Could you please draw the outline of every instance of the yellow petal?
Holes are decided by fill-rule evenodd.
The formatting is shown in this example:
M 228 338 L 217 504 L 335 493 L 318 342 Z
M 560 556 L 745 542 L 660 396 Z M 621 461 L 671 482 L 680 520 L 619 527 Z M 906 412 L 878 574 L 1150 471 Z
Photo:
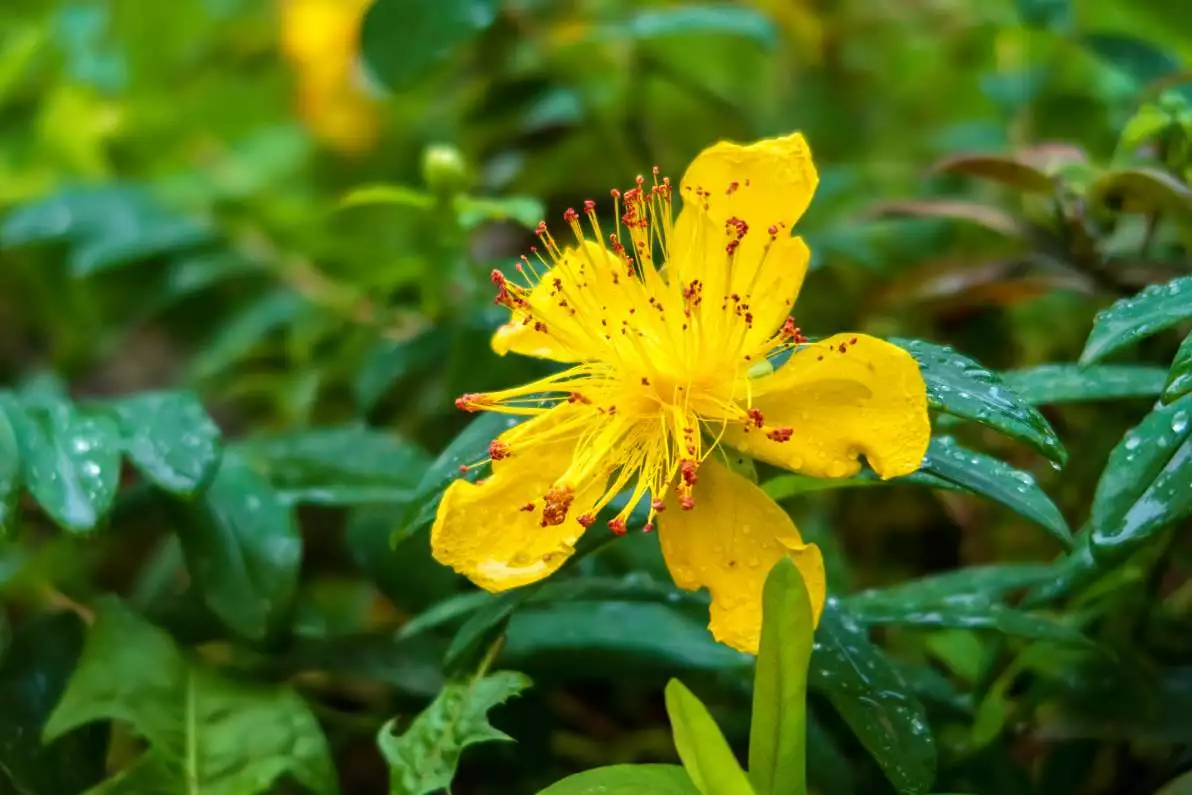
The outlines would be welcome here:
M 817 624 L 825 601 L 826 583 L 821 551 L 813 544 L 804 544 L 790 517 L 754 483 L 709 459 L 700 469 L 695 491 L 696 507 L 686 512 L 671 504 L 659 518 L 661 544 L 666 562 L 678 587 L 690 590 L 707 587 L 712 597 L 710 629 L 716 640 L 743 651 L 756 654 L 761 633 L 763 584 L 770 570 L 784 555 L 791 558 L 803 575 Z
M 557 264 L 542 274 L 527 296 L 529 310 L 515 310 L 509 323 L 498 329 L 491 342 L 494 351 L 503 356 L 509 352 L 563 362 L 574 362 L 590 358 L 598 358 L 606 343 L 601 334 L 603 317 L 626 313 L 631 306 L 630 299 L 638 297 L 642 290 L 640 283 L 628 276 L 626 263 L 612 252 L 590 241 L 584 241 L 581 246 L 565 250 Z M 522 279 L 511 279 L 509 284 L 518 285 Z
M 705 150 L 692 162 L 681 181 L 680 190 L 685 205 L 704 209 L 716 225 L 723 225 L 727 219 L 735 217 L 747 222 L 751 230 L 747 237 L 762 238 L 771 225 L 778 226 L 785 236 L 808 207 L 818 183 L 818 177 L 807 142 L 800 133 L 764 140 L 747 145 L 720 142 Z
M 559 524 L 543 525 L 544 497 L 554 482 L 568 467 L 575 447 L 576 438 L 559 439 L 546 437 L 546 441 L 531 446 L 520 442 L 510 457 L 494 462 L 492 476 L 478 484 L 458 479 L 444 493 L 430 534 L 433 556 L 488 591 L 501 591 L 535 582 L 554 572 L 569 558 L 585 529 L 576 518 L 589 511 L 603 491 L 603 481 L 589 483 L 576 492 L 566 518 Z M 550 416 L 569 409 L 556 409 L 506 433 L 520 433 L 519 439 L 529 438 L 527 427 L 536 422 L 546 429 L 558 419 Z
M 860 470 L 859 455 L 864 454 L 870 465 L 883 479 L 911 473 L 919 469 L 930 438 L 926 388 L 917 363 L 904 349 L 865 335 L 841 334 L 802 348 L 774 373 L 753 382 L 754 406 L 762 412 L 766 427 L 734 426 L 725 433 L 724 442 L 752 456 L 783 467 L 817 477 L 847 477 Z M 771 429 L 790 430 L 788 441 L 776 441 L 769 437 Z

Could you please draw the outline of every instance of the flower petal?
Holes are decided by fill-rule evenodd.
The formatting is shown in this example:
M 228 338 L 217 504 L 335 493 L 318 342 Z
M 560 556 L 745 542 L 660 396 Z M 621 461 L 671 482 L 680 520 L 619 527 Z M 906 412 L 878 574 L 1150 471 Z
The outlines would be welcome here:
M 823 559 L 817 546 L 804 544 L 791 518 L 755 484 L 710 459 L 700 469 L 694 509 L 685 512 L 672 505 L 659 518 L 661 543 L 666 562 L 678 587 L 691 591 L 705 585 L 712 595 L 710 630 L 717 640 L 743 651 L 756 654 L 761 634 L 763 585 L 770 570 L 784 555 L 791 558 L 803 575 L 817 623 L 827 593 Z
M 559 420 L 551 416 L 567 409 L 556 409 L 506 433 L 518 432 L 523 440 L 532 422 L 543 425 L 543 441 L 533 445 L 518 443 L 515 454 L 493 463 L 493 473 L 488 479 L 475 483 L 460 479 L 451 484 L 442 497 L 431 532 L 431 546 L 434 557 L 488 591 L 501 591 L 535 582 L 558 570 L 574 551 L 574 545 L 586 529 L 576 519 L 590 510 L 603 491 L 604 481 L 595 479 L 576 491 L 566 517 L 560 524 L 546 525 L 542 523 L 545 494 L 570 464 L 577 440 L 574 436 L 562 439 L 548 436 L 549 428 Z
M 723 442 L 769 463 L 817 477 L 848 477 L 860 470 L 860 454 L 883 479 L 915 472 L 920 466 L 930 438 L 926 388 L 917 363 L 904 349 L 867 335 L 842 334 L 798 349 L 783 367 L 753 383 L 753 407 L 762 412 L 766 427 L 734 426 L 727 429 Z M 789 430 L 789 440 L 775 441 Z
M 680 189 L 684 204 L 704 209 L 715 224 L 722 226 L 727 219 L 735 217 L 746 221 L 757 238 L 764 237 L 769 226 L 774 225 L 787 234 L 808 207 L 818 183 L 818 177 L 807 142 L 800 133 L 768 139 L 747 145 L 720 142 L 705 150 L 691 163 L 681 181 Z
M 573 362 L 599 357 L 607 342 L 599 336 L 600 321 L 606 314 L 627 312 L 641 287 L 637 280 L 628 277 L 626 263 L 612 252 L 586 239 L 581 245 L 565 250 L 556 264 L 540 276 L 526 297 L 529 308 L 514 310 L 510 321 L 495 332 L 491 342 L 493 350 L 501 356 L 509 352 L 563 362 Z

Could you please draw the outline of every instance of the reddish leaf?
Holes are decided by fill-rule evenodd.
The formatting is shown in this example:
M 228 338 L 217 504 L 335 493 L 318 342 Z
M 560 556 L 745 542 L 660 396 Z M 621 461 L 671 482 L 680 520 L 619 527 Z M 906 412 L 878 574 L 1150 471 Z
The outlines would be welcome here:
M 920 217 L 931 217 L 965 221 L 977 224 L 1007 237 L 1020 238 L 1025 234 L 1024 228 L 1016 219 L 998 208 L 982 204 L 957 200 L 906 200 L 880 203 L 871 208 L 866 215 L 873 217 L 903 216 Z
M 950 157 L 938 162 L 932 169 L 937 172 L 964 174 L 994 181 L 1010 187 L 1028 191 L 1049 194 L 1054 192 L 1056 183 L 1050 175 L 1024 158 L 1002 155 L 978 154 L 964 154 Z

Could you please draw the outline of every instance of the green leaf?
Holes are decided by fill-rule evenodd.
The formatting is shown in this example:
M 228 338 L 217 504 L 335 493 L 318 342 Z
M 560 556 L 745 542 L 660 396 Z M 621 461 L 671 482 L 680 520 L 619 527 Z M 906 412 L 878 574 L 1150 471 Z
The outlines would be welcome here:
M 880 649 L 870 643 L 865 629 L 841 607 L 837 599 L 829 598 L 819 624 L 810 670 L 810 683 L 813 689 L 825 694 L 862 743 L 875 759 L 897 791 L 917 795 L 928 792 L 935 775 L 936 747 L 922 704 L 910 694 L 908 686 Z
M 538 795 L 699 795 L 684 768 L 676 765 L 650 764 L 623 764 L 593 769 L 569 777 L 539 792 Z
M 763 593 L 763 624 L 755 674 L 749 748 L 749 776 L 757 795 L 806 795 L 806 745 L 807 679 L 815 628 L 810 599 L 801 574 L 792 561 L 784 557 L 771 571 L 766 580 Z
M 397 341 L 379 340 L 366 355 L 354 382 L 354 390 L 357 403 L 362 412 L 369 412 L 389 389 L 404 378 L 430 369 L 445 358 L 450 351 L 451 337 L 449 329 L 442 325 L 432 325 L 423 329 L 408 339 Z
M 518 695 L 530 686 L 530 680 L 520 673 L 502 671 L 468 682 L 447 685 L 430 705 L 416 717 L 408 729 L 400 736 L 393 735 L 395 720 L 389 721 L 379 732 L 377 742 L 390 770 L 390 795 L 423 795 L 449 788 L 464 748 L 479 742 L 513 740 L 508 735 L 492 727 L 486 715 L 493 708 Z
M 116 599 L 102 599 L 77 668 L 44 733 L 50 741 L 79 726 L 105 720 L 127 721 L 151 748 L 131 767 L 96 791 L 104 793 L 202 793 L 206 795 L 244 795 L 268 792 L 274 782 L 287 774 L 314 793 L 336 793 L 337 784 L 328 746 L 317 721 L 299 696 L 288 687 L 250 684 L 227 678 L 188 661 L 165 632 L 142 620 Z
M 472 229 L 486 222 L 513 221 L 528 229 L 534 229 L 545 216 L 545 208 L 540 200 L 532 197 L 518 196 L 491 198 L 458 195 L 455 200 L 455 209 L 459 216 L 459 224 L 466 229 Z
M 890 340 L 906 349 L 919 363 L 927 387 L 929 404 L 936 410 L 985 425 L 1032 446 L 1051 460 L 1063 464 L 1068 456 L 1062 444 L 1045 418 L 999 379 L 996 375 L 973 360 L 948 347 L 917 340 L 897 340 Z
M 165 491 L 186 496 L 196 493 L 209 481 L 218 466 L 221 454 L 221 435 L 218 427 L 206 412 L 196 395 L 189 392 L 151 392 L 117 399 L 107 404 L 117 415 L 123 439 L 123 447 L 130 460 L 147 479 Z
M 234 450 L 266 476 L 289 501 L 331 505 L 376 502 L 406 502 L 412 497 L 429 461 L 428 456 L 419 448 L 391 431 L 382 431 L 359 424 L 259 436 L 237 441 Z
M 626 39 L 649 40 L 678 36 L 700 35 L 735 36 L 751 40 L 768 49 L 776 48 L 780 34 L 771 19 L 754 9 L 726 4 L 691 4 L 680 7 L 639 10 L 623 20 L 605 25 L 600 31 L 601 37 L 616 40 Z
M 1114 448 L 1096 489 L 1091 510 L 1091 547 L 1095 557 L 1108 559 L 1118 559 L 1144 544 L 1163 528 L 1192 514 L 1192 427 L 1192 395 L 1186 395 L 1173 403 L 1153 411 Z
M 1026 402 L 1035 405 L 1156 396 L 1161 393 L 1167 374 L 1162 368 L 1140 365 L 1110 365 L 1090 366 L 1050 364 L 1023 370 L 1001 373 L 1003 381 Z
M 474 612 L 455 634 L 445 654 L 443 667 L 449 671 L 457 671 L 470 666 L 471 662 L 480 655 L 505 628 L 509 619 L 520 605 L 530 597 L 536 589 L 535 584 L 501 594 Z
M 1054 30 L 1066 30 L 1071 23 L 1072 15 L 1072 0 L 1016 0 L 1016 6 L 1020 17 L 1024 24 Z
M 1192 334 L 1189 334 L 1182 343 L 1175 356 L 1169 371 L 1162 397 L 1163 402 L 1170 403 L 1185 395 L 1192 393 Z
M 94 726 L 71 733 L 48 744 L 42 743 L 41 735 L 44 724 L 61 697 L 83 646 L 83 624 L 73 613 L 59 613 L 35 617 L 24 622 L 8 649 L 0 655 L 0 702 L 5 706 L 0 715 L 0 791 L 17 795 L 25 793 L 52 793 L 56 795 L 78 795 L 99 780 L 104 774 L 107 745 L 107 727 Z
M 12 426 L 20 452 L 23 481 L 31 494 L 58 525 L 71 532 L 86 532 L 94 529 L 110 508 L 118 487 L 121 443 L 117 425 L 113 417 L 78 409 L 66 399 L 47 395 L 26 395 L 19 401 L 8 394 L 0 394 L 0 404 Z
M 667 712 L 671 722 L 676 748 L 686 770 L 697 790 L 703 795 L 754 795 L 749 779 L 741 768 L 726 740 L 705 706 L 678 679 L 671 679 L 666 686 L 665 695 Z
M 489 443 L 501 433 L 518 424 L 518 418 L 496 413 L 484 413 L 471 422 L 442 452 L 426 470 L 414 493 L 412 505 L 417 509 L 396 535 L 394 543 L 430 524 L 434 517 L 443 493 L 451 482 L 461 477 L 460 466 L 472 464 L 487 459 Z M 479 469 L 462 476 L 474 481 L 479 475 Z
M 8 410 L 11 405 L 10 401 L 0 401 L 0 541 L 6 540 L 16 523 L 20 490 L 22 465 L 20 448 L 13 425 L 8 416 Z
M 400 91 L 412 88 L 438 66 L 444 64 L 461 48 L 491 26 L 495 20 L 498 8 L 497 0 L 377 0 L 368 11 L 362 24 L 361 47 L 364 58 L 372 75 L 391 90 Z
M 1067 548 L 1072 544 L 1071 531 L 1059 510 L 1051 500 L 1038 486 L 1030 473 L 1015 468 L 993 457 L 961 447 L 951 437 L 937 437 L 932 440 L 923 465 L 923 470 L 966 490 L 993 500 L 1038 523 Z
M 310 305 L 305 298 L 287 289 L 278 289 L 251 303 L 223 323 L 213 337 L 206 342 L 200 353 L 191 360 L 189 367 L 189 378 L 201 380 L 210 378 L 225 371 L 238 361 L 249 354 L 268 334 L 290 324 L 310 309 Z
M 558 603 L 542 607 L 526 607 L 513 613 L 517 605 L 509 608 L 510 620 L 502 659 L 525 665 L 537 664 L 557 669 L 565 668 L 555 664 L 558 660 L 588 662 L 602 670 L 613 664 L 632 664 L 638 667 L 665 670 L 722 670 L 747 669 L 752 663 L 752 657 L 715 642 L 707 631 L 705 619 L 698 619 L 662 604 L 647 602 L 579 602 Z M 566 669 L 578 673 L 582 668 L 577 664 Z
M 85 276 L 123 264 L 147 259 L 167 253 L 191 249 L 215 240 L 213 231 L 207 226 L 169 211 L 143 189 L 118 184 L 99 187 L 75 187 L 63 189 L 44 199 L 22 206 L 8 214 L 0 228 L 0 246 L 13 247 L 62 241 L 70 245 L 69 263 L 75 276 Z
M 270 483 L 230 453 L 225 456 L 209 488 L 195 502 L 177 506 L 178 530 L 191 580 L 198 587 L 208 607 L 236 633 L 251 640 L 263 641 L 283 622 L 291 606 L 297 585 L 302 552 L 302 539 L 290 508 L 284 504 Z
M 872 589 L 854 595 L 844 600 L 849 612 L 864 624 L 897 624 L 923 627 L 997 631 L 1009 635 L 1066 643 L 1087 644 L 1087 639 L 1076 629 L 1052 618 L 1011 608 L 999 600 L 1003 593 L 1038 585 L 1054 576 L 1053 567 L 1044 565 L 1007 565 L 973 567 L 924 578 L 884 589 Z
M 1080 358 L 1083 363 L 1093 362 L 1121 348 L 1192 318 L 1192 276 L 1184 276 L 1162 285 L 1150 285 L 1135 295 L 1118 301 L 1095 316 L 1093 325 Z
M 345 208 L 374 205 L 378 204 L 408 207 L 423 210 L 431 209 L 435 203 L 435 196 L 408 186 L 382 184 L 361 186 L 352 190 L 341 199 L 339 206 Z
M 1140 167 L 1125 170 L 1106 172 L 1089 185 L 1087 197 L 1090 204 L 1119 208 L 1127 212 L 1164 213 L 1186 222 L 1192 220 L 1192 188 L 1166 172 L 1146 167 Z
M 1081 36 L 1082 42 L 1096 55 L 1118 69 L 1133 80 L 1137 89 L 1141 89 L 1156 80 L 1179 70 L 1181 65 L 1178 60 L 1156 48 L 1152 43 L 1117 33 L 1093 33 Z
M 1057 183 L 1050 175 L 1033 165 L 1010 156 L 986 154 L 961 154 L 951 156 L 937 163 L 933 169 L 939 172 L 963 174 L 990 180 L 1016 189 L 1050 195 L 1055 193 Z

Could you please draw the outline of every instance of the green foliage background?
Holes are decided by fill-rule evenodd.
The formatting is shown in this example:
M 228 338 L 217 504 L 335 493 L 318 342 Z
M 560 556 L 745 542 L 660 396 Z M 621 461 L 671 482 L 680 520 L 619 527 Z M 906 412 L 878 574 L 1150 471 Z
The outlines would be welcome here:
M 490 598 L 431 560 L 426 533 L 441 489 L 504 427 L 505 419 L 457 412 L 453 397 L 527 380 L 546 365 L 492 354 L 486 341 L 505 314 L 491 303 L 490 270 L 512 266 L 537 224 L 656 165 L 676 177 L 705 145 L 804 130 L 816 155 L 822 186 L 801 228 L 815 255 L 796 315 L 809 335 L 851 329 L 895 339 L 918 357 L 929 383 L 936 435 L 922 472 L 878 489 L 870 477 L 824 482 L 761 470 L 758 479 L 827 555 L 831 601 L 817 633 L 808 676 L 807 772 L 813 793 L 1177 793 L 1192 764 L 1189 517 L 1192 507 L 1192 275 L 1192 81 L 1192 8 L 1163 0 L 745 0 L 741 2 L 408 0 L 324 4 L 348 15 L 346 36 L 330 21 L 294 22 L 299 0 L 5 0 L 0 6 L 0 723 L 0 793 L 428 793 L 537 793 L 575 771 L 628 763 L 677 763 L 662 688 L 677 675 L 707 704 L 739 757 L 745 759 L 754 661 L 710 640 L 705 597 L 674 589 L 652 536 L 590 534 L 575 561 L 548 582 Z M 670 787 L 677 767 L 631 773 Z

